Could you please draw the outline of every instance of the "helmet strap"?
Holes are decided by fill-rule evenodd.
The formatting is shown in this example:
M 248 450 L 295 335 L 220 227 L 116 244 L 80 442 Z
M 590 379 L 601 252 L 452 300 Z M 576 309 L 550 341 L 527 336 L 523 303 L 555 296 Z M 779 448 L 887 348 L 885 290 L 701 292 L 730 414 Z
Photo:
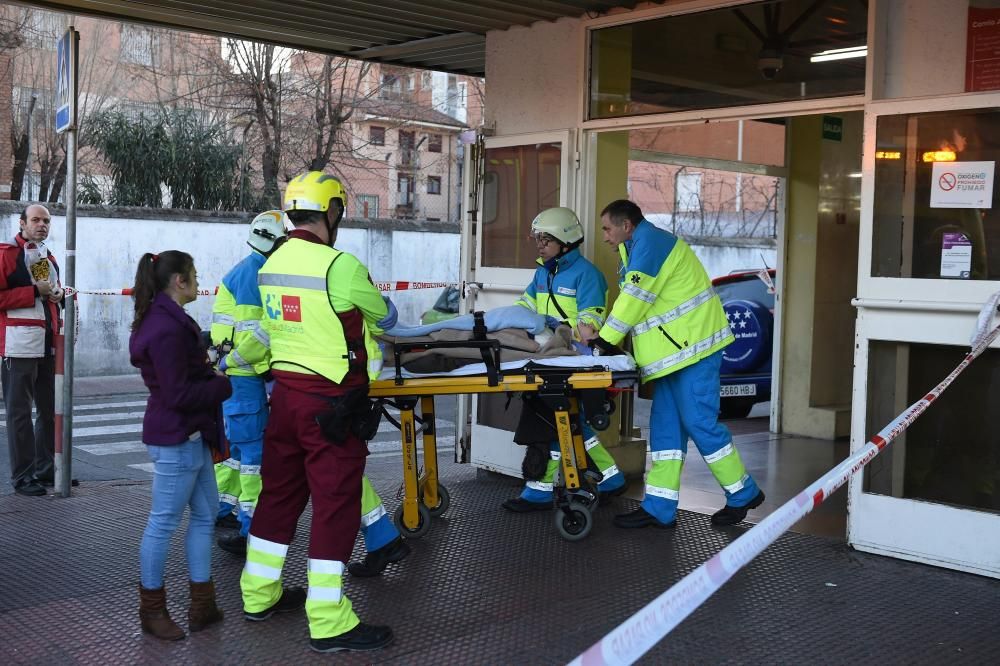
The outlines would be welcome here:
M 343 206 L 338 206 L 339 210 L 336 219 L 331 223 L 330 221 L 329 208 L 326 215 L 326 226 L 329 237 L 329 244 L 332 248 L 335 242 L 340 223 L 344 215 L 344 210 Z
M 580 239 L 571 243 L 561 245 L 561 250 L 559 256 L 562 256 L 578 248 L 582 243 L 584 239 Z

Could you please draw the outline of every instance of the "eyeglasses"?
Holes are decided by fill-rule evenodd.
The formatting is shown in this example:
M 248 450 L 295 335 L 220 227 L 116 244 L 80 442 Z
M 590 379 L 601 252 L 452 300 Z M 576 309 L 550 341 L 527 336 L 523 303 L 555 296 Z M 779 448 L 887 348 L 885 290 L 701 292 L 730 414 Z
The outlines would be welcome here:
M 529 235 L 529 239 L 535 242 L 536 246 L 542 248 L 547 247 L 550 243 L 559 242 L 555 238 L 547 234 L 533 234 Z

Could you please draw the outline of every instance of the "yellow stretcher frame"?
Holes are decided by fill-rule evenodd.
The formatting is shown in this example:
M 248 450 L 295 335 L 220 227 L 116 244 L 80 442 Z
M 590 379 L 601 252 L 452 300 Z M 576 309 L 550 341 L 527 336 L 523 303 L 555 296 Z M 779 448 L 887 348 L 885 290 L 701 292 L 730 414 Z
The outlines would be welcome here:
M 441 395 L 549 391 L 557 395 L 561 392 L 566 400 L 554 408 L 561 459 L 562 492 L 557 493 L 556 528 L 564 538 L 575 541 L 586 537 L 592 526 L 591 506 L 597 499 L 596 494 L 581 487 L 580 462 L 586 468 L 586 452 L 579 428 L 574 435 L 572 425 L 579 416 L 578 394 L 582 390 L 609 389 L 622 381 L 637 381 L 637 373 L 584 368 L 578 369 L 555 366 L 531 366 L 499 378 L 484 376 L 450 376 L 378 380 L 370 384 L 369 397 L 395 400 L 400 412 L 400 431 L 403 459 L 403 502 L 394 515 L 397 526 L 407 538 L 422 538 L 431 527 L 431 519 L 444 514 L 451 502 L 447 489 L 438 482 L 436 427 L 434 417 L 434 396 Z M 423 475 L 418 474 L 415 407 L 418 401 L 421 406 L 424 464 Z

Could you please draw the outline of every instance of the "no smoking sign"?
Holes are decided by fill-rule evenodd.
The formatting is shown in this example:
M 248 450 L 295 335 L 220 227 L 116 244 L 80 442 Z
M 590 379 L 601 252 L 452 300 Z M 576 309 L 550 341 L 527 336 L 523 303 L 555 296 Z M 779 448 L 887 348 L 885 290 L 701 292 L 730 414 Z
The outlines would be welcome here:
M 934 162 L 932 169 L 930 208 L 965 208 L 988 209 L 992 207 L 992 196 L 995 167 L 995 161 L 982 161 L 978 162 Z

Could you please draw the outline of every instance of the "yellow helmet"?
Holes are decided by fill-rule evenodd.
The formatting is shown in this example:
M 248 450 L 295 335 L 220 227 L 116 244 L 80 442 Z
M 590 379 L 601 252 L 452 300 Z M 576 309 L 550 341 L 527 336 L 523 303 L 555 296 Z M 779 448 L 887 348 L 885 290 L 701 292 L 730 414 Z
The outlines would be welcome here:
M 324 212 L 328 210 L 330 199 L 340 199 L 342 206 L 346 211 L 347 203 L 346 193 L 340 181 L 336 178 L 319 171 L 309 171 L 298 176 L 291 180 L 286 187 L 283 206 L 285 212 L 301 210 Z

